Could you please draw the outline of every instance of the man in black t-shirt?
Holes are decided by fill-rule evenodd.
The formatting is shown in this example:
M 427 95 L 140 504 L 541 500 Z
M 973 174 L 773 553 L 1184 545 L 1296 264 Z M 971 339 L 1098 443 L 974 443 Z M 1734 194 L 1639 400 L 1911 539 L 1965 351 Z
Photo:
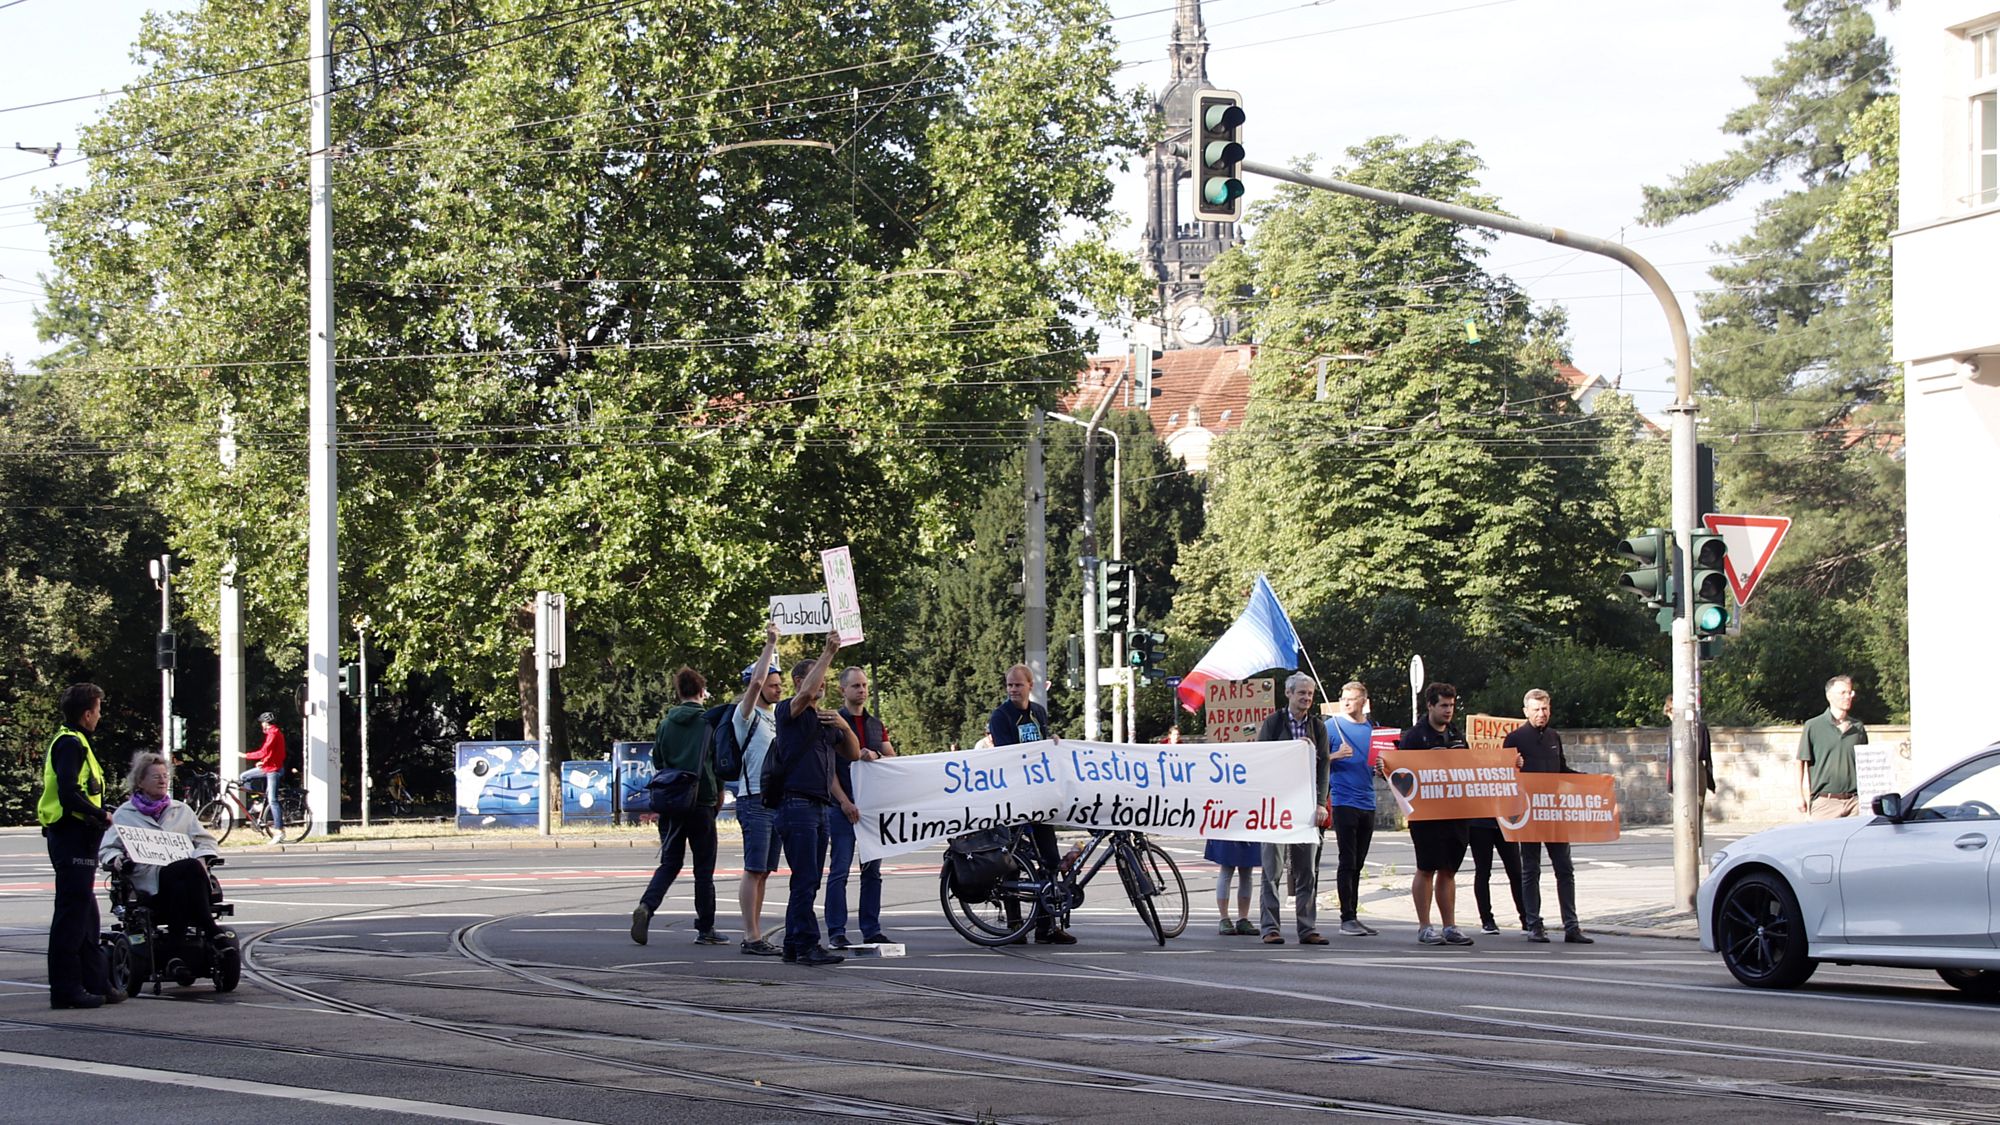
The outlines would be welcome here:
M 1417 870 L 1412 883 L 1412 897 L 1419 924 L 1418 940 L 1423 944 L 1471 946 L 1475 942 L 1455 925 L 1456 875 L 1465 857 L 1469 838 L 1467 820 L 1411 821 L 1409 825 Z M 1397 743 L 1401 750 L 1442 750 L 1467 748 L 1464 736 L 1450 726 L 1458 700 L 1454 685 L 1432 682 L 1421 694 L 1427 712 L 1423 721 L 1403 732 Z M 1431 907 L 1435 901 L 1441 926 L 1431 925 Z
M 1576 909 L 1573 867 L 1569 843 L 1525 843 L 1521 845 L 1521 894 L 1530 942 L 1549 942 L 1541 912 L 1540 876 L 1542 855 L 1546 848 L 1556 879 L 1560 914 L 1567 944 L 1590 944 L 1595 941 L 1581 930 Z M 1549 692 L 1538 688 L 1526 692 L 1522 709 L 1528 723 L 1510 732 L 1502 745 L 1516 751 L 1521 773 L 1580 773 L 1567 763 L 1560 734 L 1551 726 L 1552 704 Z
M 1032 699 L 1033 675 L 1027 664 L 1016 664 L 1008 669 L 1005 678 L 1006 699 L 992 712 L 988 722 L 988 735 L 994 747 L 1054 738 L 1046 708 Z M 1034 824 L 1029 830 L 1040 856 L 1050 871 L 1056 870 L 1060 861 L 1054 828 L 1045 824 Z M 1042 944 L 1071 945 L 1078 940 L 1057 925 L 1054 919 L 1044 914 L 1037 921 L 1035 941 Z M 1019 906 L 1009 899 L 1006 906 L 1010 923 L 1019 921 Z
M 790 873 L 783 961 L 815 966 L 840 964 L 845 958 L 822 947 L 814 904 L 825 872 L 829 847 L 827 820 L 829 806 L 837 806 L 852 824 L 860 817 L 835 775 L 836 746 L 846 746 L 850 754 L 859 748 L 851 728 L 836 712 L 818 710 L 827 670 L 840 645 L 838 634 L 830 634 L 818 660 L 800 663 L 793 668 L 794 696 L 776 706 L 776 733 L 769 753 L 775 760 L 774 768 L 782 778 L 776 826 Z

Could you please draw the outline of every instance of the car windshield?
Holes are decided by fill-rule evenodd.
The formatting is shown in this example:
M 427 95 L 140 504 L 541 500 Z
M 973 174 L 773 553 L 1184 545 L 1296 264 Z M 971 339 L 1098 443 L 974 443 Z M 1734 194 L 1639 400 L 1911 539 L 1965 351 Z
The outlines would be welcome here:
M 1976 757 L 1958 765 L 1926 785 L 1912 799 L 1909 820 L 2000 819 L 2000 781 L 2000 754 Z

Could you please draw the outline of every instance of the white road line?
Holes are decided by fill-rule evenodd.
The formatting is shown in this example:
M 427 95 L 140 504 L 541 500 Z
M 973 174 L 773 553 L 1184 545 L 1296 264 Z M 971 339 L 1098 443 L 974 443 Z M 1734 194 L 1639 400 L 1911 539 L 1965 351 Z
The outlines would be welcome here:
M 465 975 L 488 974 L 502 972 L 498 969 L 484 968 L 476 969 L 442 970 L 411 974 L 410 977 L 427 977 L 447 975 Z
M 1753 1026 L 1698 1023 L 1682 1020 L 1660 1020 L 1614 1015 L 1481 1005 L 1467 1005 L 1467 1009 L 1531 1015 L 1539 1019 L 1554 1018 L 1583 1019 L 1746 1032 L 1760 1032 L 1785 1035 L 1910 1045 L 1926 1045 L 1928 1041 L 1900 1039 L 1874 1035 L 1855 1035 L 1797 1030 L 1771 1026 Z
M 449 931 L 439 930 L 419 930 L 417 931 L 388 931 L 376 932 L 369 936 L 382 937 L 429 936 L 441 936 Z
M 242 898 L 229 895 L 225 895 L 227 901 L 233 904 L 244 904 L 286 906 L 327 907 L 380 907 L 390 905 L 385 903 L 320 902 L 299 900 L 269 900 Z
M 575 1120 L 373 1095 L 291 1086 L 278 1086 L 267 1083 L 0 1051 L 0 1064 L 134 1081 L 341 1107 L 400 1113 L 458 1121 L 479 1122 L 488 1125 L 575 1125 Z

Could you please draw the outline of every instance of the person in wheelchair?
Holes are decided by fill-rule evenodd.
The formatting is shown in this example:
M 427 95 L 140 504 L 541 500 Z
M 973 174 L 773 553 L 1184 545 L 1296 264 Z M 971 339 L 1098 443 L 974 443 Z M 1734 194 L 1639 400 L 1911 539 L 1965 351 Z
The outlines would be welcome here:
M 111 828 L 104 837 L 99 852 L 99 865 L 114 873 L 114 884 L 121 878 L 129 883 L 135 905 L 149 907 L 154 921 L 179 934 L 191 928 L 212 939 L 221 935 L 212 905 L 215 887 L 208 867 L 219 855 L 218 842 L 188 805 L 172 797 L 169 791 L 171 768 L 162 755 L 145 750 L 135 755 L 128 781 L 131 797 L 113 811 Z M 184 835 L 192 839 L 195 855 L 164 865 L 133 862 L 120 836 L 123 828 L 151 829 Z

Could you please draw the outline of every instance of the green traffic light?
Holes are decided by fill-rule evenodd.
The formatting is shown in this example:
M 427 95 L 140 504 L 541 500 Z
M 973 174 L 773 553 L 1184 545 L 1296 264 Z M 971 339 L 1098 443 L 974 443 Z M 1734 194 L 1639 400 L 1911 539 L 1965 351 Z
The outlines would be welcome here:
M 1728 613 L 1723 607 L 1711 604 L 1698 607 L 1695 616 L 1695 627 L 1698 633 L 1715 633 L 1723 631 L 1728 623 Z
M 1227 205 L 1244 194 L 1244 186 L 1240 180 L 1226 177 L 1215 177 L 1204 180 L 1202 191 L 1204 200 L 1210 204 L 1220 206 Z

